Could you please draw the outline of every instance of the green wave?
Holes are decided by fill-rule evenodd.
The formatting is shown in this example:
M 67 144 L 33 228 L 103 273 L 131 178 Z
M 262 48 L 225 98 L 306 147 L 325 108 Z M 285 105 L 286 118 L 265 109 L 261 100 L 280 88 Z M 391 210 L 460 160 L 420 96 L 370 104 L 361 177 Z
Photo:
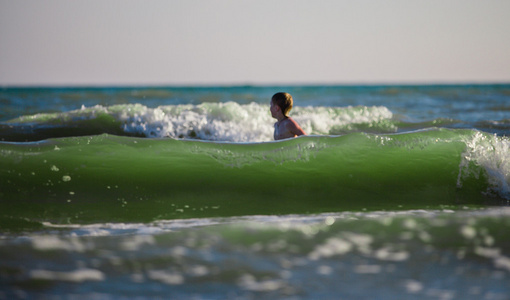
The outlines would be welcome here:
M 502 163 L 508 156 L 508 140 L 471 130 L 436 129 L 403 134 L 381 135 L 357 133 L 340 136 L 308 136 L 284 141 L 260 143 L 229 143 L 188 140 L 135 138 L 106 135 L 54 139 L 31 143 L 0 143 L 0 179 L 2 186 L 0 193 L 0 208 L 3 223 L 13 222 L 19 224 L 20 220 L 82 223 L 97 222 L 132 222 L 168 219 L 268 214 L 317 213 L 368 209 L 373 210 L 423 207 L 446 204 L 481 204 L 506 201 L 508 184 L 508 164 Z M 490 143 L 492 150 L 483 152 Z

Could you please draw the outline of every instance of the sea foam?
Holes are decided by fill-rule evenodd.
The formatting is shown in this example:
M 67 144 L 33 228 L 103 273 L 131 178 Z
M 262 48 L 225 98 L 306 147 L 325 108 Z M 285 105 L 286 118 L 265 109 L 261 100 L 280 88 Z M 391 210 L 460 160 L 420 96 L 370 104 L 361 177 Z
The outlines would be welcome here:
M 203 140 L 238 142 L 256 142 L 269 141 L 273 139 L 273 124 L 276 120 L 271 117 L 267 106 L 254 103 L 243 105 L 233 102 L 225 103 L 205 103 L 198 105 L 183 105 L 161 106 L 157 108 L 150 108 L 138 105 L 134 106 L 134 110 L 130 109 L 124 110 L 120 118 L 124 124 L 124 131 L 132 133 L 137 133 L 149 137 L 195 138 Z M 343 108 L 325 107 L 295 107 L 292 112 L 292 116 L 308 134 L 333 134 L 343 130 L 350 131 L 353 124 L 366 124 L 371 127 L 376 123 L 393 118 L 391 113 L 386 107 L 347 107 Z M 389 131 L 396 131 L 396 128 L 390 128 Z
M 490 194 L 494 193 L 510 201 L 510 141 L 508 138 L 485 134 L 481 132 L 476 132 L 471 139 L 466 141 L 466 150 L 462 156 L 457 184 L 459 187 L 462 186 L 462 179 L 474 171 L 468 167 L 473 164 L 480 167 L 486 172 L 489 183 L 489 189 L 486 193 Z M 478 176 L 478 174 L 473 175 Z
M 105 280 L 105 276 L 103 272 L 93 269 L 80 269 L 68 272 L 64 272 L 44 270 L 30 270 L 30 277 L 34 279 L 41 280 L 48 280 L 67 281 L 71 282 L 80 283 L 86 281 L 100 281 Z
M 241 104 L 234 102 L 224 103 L 203 103 L 196 105 L 186 104 L 160 106 L 153 108 L 140 104 L 126 104 L 107 106 L 97 105 L 60 113 L 49 113 L 24 116 L 8 122 L 9 134 L 22 135 L 21 140 L 27 139 L 35 132 L 41 134 L 51 128 L 49 135 L 41 135 L 42 140 L 50 137 L 54 129 L 61 129 L 61 136 L 70 135 L 87 135 L 104 133 L 121 134 L 157 138 L 195 139 L 228 142 L 259 142 L 272 141 L 275 119 L 271 117 L 269 106 L 255 103 Z M 397 131 L 392 112 L 384 106 L 350 106 L 348 107 L 294 107 L 290 114 L 309 135 L 337 135 L 362 131 L 366 132 L 389 133 Z

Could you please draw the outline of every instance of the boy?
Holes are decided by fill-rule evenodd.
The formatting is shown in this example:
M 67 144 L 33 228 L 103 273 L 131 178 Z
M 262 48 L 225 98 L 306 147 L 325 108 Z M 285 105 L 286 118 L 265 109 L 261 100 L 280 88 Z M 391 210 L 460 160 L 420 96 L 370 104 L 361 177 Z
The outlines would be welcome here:
M 293 100 L 291 95 L 287 93 L 280 92 L 272 96 L 270 109 L 272 117 L 278 120 L 274 125 L 275 128 L 274 133 L 274 139 L 277 140 L 290 138 L 302 135 L 306 135 L 302 128 L 291 118 L 288 115 L 293 105 Z

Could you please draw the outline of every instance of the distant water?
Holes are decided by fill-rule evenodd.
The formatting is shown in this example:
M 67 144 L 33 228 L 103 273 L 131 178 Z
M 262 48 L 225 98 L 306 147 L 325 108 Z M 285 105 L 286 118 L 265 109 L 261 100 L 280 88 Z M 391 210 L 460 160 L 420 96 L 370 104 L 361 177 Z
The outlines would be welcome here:
M 248 299 L 259 298 L 306 299 L 509 299 L 510 291 L 510 104 L 510 85 L 431 86 L 335 86 L 103 88 L 0 88 L 0 299 L 31 298 L 99 298 Z M 309 136 L 272 142 L 273 122 L 269 110 L 270 97 L 281 90 L 293 94 L 295 105 L 290 114 L 303 128 Z

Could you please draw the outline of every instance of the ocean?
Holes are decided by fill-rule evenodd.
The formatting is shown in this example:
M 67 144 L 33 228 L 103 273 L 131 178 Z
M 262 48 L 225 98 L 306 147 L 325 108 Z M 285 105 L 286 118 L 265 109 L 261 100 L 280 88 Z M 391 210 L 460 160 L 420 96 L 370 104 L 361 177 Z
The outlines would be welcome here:
M 503 299 L 510 299 L 510 84 L 479 85 L 260 86 L 43 88 L 0 88 L 0 299 Z M 309 135 L 273 142 L 273 120 L 269 111 L 271 95 L 281 91 L 292 93 L 295 104 L 290 114 Z

